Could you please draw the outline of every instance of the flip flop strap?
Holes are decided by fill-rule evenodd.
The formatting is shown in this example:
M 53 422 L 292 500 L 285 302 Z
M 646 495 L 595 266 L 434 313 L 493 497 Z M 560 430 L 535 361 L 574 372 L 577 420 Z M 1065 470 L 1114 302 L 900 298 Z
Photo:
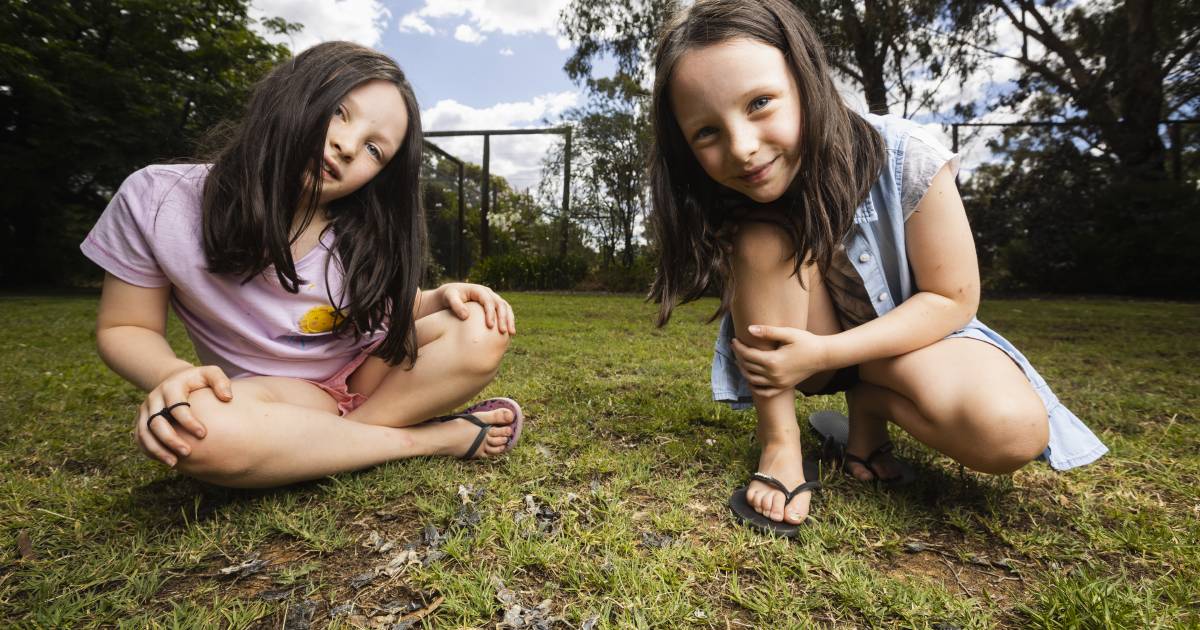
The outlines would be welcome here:
M 785 505 L 791 502 L 792 499 L 799 494 L 806 491 L 812 491 L 821 488 L 820 481 L 809 481 L 799 485 L 792 490 L 788 490 L 786 486 L 780 481 L 772 476 L 758 472 L 752 474 L 752 479 L 765 483 L 780 491 L 785 497 Z
M 481 428 L 478 434 L 462 459 L 470 459 L 476 452 L 488 434 L 488 431 L 491 426 L 481 420 L 475 415 L 467 413 L 461 414 L 453 414 L 436 418 L 435 420 L 439 422 L 446 422 L 457 419 L 464 419 Z
M 874 475 L 876 479 L 883 481 L 885 480 L 876 467 L 876 460 L 881 457 L 890 453 L 894 450 L 894 445 L 889 439 L 875 449 L 865 458 L 861 458 L 847 451 L 843 451 L 843 457 L 851 462 L 860 464 L 866 468 Z

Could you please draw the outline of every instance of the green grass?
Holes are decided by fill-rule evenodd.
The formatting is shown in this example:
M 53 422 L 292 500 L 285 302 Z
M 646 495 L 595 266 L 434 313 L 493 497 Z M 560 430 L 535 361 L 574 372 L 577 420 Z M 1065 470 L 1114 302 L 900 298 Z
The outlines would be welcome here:
M 985 303 L 981 317 L 1021 347 L 1065 401 L 1113 450 L 1095 465 L 1061 475 L 1036 462 L 1009 478 L 962 474 L 954 463 L 902 437 L 898 448 L 920 468 L 921 480 L 910 489 L 887 493 L 834 476 L 815 504 L 813 523 L 792 542 L 757 535 L 732 524 L 724 502 L 754 467 L 753 412 L 734 412 L 709 402 L 708 369 L 715 326 L 704 323 L 715 302 L 685 306 L 665 330 L 652 327 L 653 308 L 632 297 L 512 294 L 521 330 L 490 393 L 520 399 L 530 420 L 521 446 L 503 460 L 486 463 L 417 459 L 274 491 L 231 491 L 189 481 L 143 458 L 128 433 L 140 394 L 106 369 L 93 352 L 94 297 L 0 297 L 0 626 L 277 627 L 309 617 L 317 627 L 380 627 L 410 619 L 419 627 L 494 627 L 515 604 L 531 619 L 558 618 L 573 627 L 739 627 L 1096 628 L 1200 627 L 1200 370 L 1200 306 L 1107 300 L 998 300 Z M 800 412 L 845 405 L 839 396 L 800 401 Z M 264 569 L 238 577 L 220 571 L 258 557 Z M 170 340 L 187 357 L 192 351 L 175 321 Z M 34 556 L 21 557 L 17 538 L 28 537 Z

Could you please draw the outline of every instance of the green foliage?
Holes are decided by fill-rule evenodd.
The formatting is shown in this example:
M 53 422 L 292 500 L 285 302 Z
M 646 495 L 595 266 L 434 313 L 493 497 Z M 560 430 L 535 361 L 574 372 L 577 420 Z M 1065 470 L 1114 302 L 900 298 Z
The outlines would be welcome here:
M 1048 292 L 1125 294 L 1185 297 L 1200 297 L 1200 252 L 1191 242 L 1200 230 L 1200 193 L 1190 183 L 1165 180 L 1140 182 L 1118 175 L 1122 169 L 1113 159 L 1081 151 L 1070 137 L 1024 135 L 1019 141 L 993 147 L 1009 158 L 1008 162 L 981 167 L 962 188 L 976 241 L 984 284 L 987 289 Z
M 498 290 L 548 290 L 573 288 L 583 278 L 587 271 L 586 261 L 581 258 L 573 256 L 563 257 L 544 255 L 527 256 L 520 253 L 489 257 L 475 267 L 472 273 L 472 280 Z
M 793 0 L 813 26 L 826 47 L 830 64 L 836 72 L 859 85 L 870 111 L 877 113 L 894 112 L 907 117 L 924 111 L 936 111 L 939 98 L 944 97 L 943 83 L 952 77 L 962 81 L 978 68 L 985 58 L 979 44 L 989 38 L 989 25 L 978 19 L 980 3 L 975 1 L 919 0 L 895 0 L 887 2 L 850 3 L 839 0 Z M 936 32 L 945 29 L 951 36 L 935 36 Z
M 1085 119 L 1093 126 L 1075 130 L 1095 152 L 1110 156 L 1121 164 L 1117 177 L 1132 181 L 1156 181 L 1165 179 L 1166 148 L 1160 135 L 1159 122 L 1174 118 L 1194 118 L 1200 103 L 1200 73 L 1196 72 L 1200 56 L 1197 44 L 1200 14 L 1194 3 L 1142 1 L 1079 3 L 1057 7 L 1031 0 L 990 0 L 981 17 L 994 25 L 1005 24 L 1017 30 L 1027 44 L 1013 57 L 1023 70 L 1013 89 L 1002 95 L 998 104 L 1014 107 L 1033 120 Z
M 5 173 L 6 194 L 0 197 L 0 284 L 65 283 L 95 272 L 78 252 L 78 244 L 103 209 L 109 197 L 129 173 L 147 164 L 196 156 L 193 142 L 215 123 L 238 115 L 248 87 L 269 68 L 289 55 L 285 47 L 270 44 L 251 30 L 246 0 L 174 0 L 150 3 L 141 0 L 9 2 L 0 3 L 0 169 Z M 276 19 L 268 27 L 287 32 L 298 26 Z
M 650 286 L 653 281 L 656 261 L 652 259 L 653 253 L 644 253 L 636 257 L 632 265 L 628 267 L 616 264 L 602 265 L 592 271 L 589 276 L 578 288 L 619 293 L 632 293 L 642 295 L 648 294 Z

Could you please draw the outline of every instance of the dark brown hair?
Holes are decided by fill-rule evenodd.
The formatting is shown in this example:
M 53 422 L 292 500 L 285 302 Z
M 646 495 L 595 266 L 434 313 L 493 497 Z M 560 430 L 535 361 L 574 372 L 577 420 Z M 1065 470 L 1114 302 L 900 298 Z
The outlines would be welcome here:
M 203 243 L 209 272 L 235 275 L 245 282 L 271 268 L 282 287 L 295 294 L 303 281 L 297 274 L 290 246 L 314 218 L 321 189 L 321 166 L 330 118 L 349 91 L 370 80 L 386 80 L 396 85 L 406 103 L 407 123 L 403 145 L 376 176 L 353 193 L 330 203 L 327 208 L 334 237 L 332 264 L 340 264 L 344 276 L 342 296 L 328 298 L 342 316 L 335 332 L 358 335 L 387 326 L 386 337 L 374 353 L 393 364 L 417 357 L 413 309 L 426 247 L 425 221 L 419 195 L 419 173 L 423 145 L 419 108 L 414 94 L 402 71 L 389 56 L 349 42 L 328 42 L 312 47 L 275 68 L 255 86 L 242 121 L 233 127 L 229 139 L 216 154 L 203 191 Z M 291 231 L 297 211 L 303 213 L 298 230 Z
M 822 273 L 829 267 L 834 250 L 853 224 L 853 214 L 878 177 L 884 162 L 884 146 L 878 131 L 844 104 L 830 77 L 823 46 L 801 12 L 787 0 L 700 0 L 674 17 L 662 31 L 655 55 L 655 80 L 652 96 L 653 145 L 650 168 L 652 207 L 649 220 L 659 248 L 659 262 L 649 298 L 660 304 L 658 326 L 665 325 L 674 307 L 702 296 L 711 286 L 723 286 L 722 302 L 714 318 L 728 312 L 732 281 L 726 248 L 721 246 L 722 227 L 734 219 L 728 205 L 718 202 L 721 196 L 737 195 L 710 179 L 695 158 L 671 108 L 669 85 L 675 66 L 688 51 L 739 38 L 762 42 L 781 51 L 797 83 L 802 119 L 800 169 L 784 198 L 782 216 L 776 217 L 795 247 L 796 274 L 807 261 L 816 261 Z M 738 204 L 752 209 L 756 204 L 744 197 Z

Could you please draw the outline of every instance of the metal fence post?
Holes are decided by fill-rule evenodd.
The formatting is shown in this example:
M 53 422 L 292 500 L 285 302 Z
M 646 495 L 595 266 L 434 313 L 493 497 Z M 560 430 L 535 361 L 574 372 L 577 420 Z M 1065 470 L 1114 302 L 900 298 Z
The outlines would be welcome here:
M 564 161 L 564 182 L 562 204 L 562 219 L 560 243 L 560 257 L 566 258 L 569 234 L 570 201 L 571 179 L 572 135 L 572 129 L 568 127 L 565 132 Z
M 480 220 L 481 260 L 486 259 L 489 255 L 489 232 L 488 215 L 490 203 L 490 134 L 484 134 L 481 194 L 481 216 Z

